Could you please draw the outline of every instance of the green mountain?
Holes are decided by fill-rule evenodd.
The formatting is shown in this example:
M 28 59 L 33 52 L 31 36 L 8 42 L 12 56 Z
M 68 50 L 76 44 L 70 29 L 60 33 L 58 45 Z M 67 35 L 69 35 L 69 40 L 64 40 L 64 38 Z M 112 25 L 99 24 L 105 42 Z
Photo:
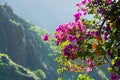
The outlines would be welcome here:
M 5 54 L 0 53 L 0 80 L 40 80 L 34 73 L 29 70 L 24 68 L 24 67 L 19 65 L 14 62 Z
M 43 79 L 41 80 L 57 80 L 56 68 L 57 65 L 54 60 L 54 56 L 51 54 L 56 54 L 56 52 L 53 46 L 55 45 L 54 42 L 55 41 L 51 39 L 51 42 L 45 42 L 42 40 L 43 36 L 43 35 L 47 32 L 39 28 L 27 21 L 23 19 L 15 14 L 14 13 L 10 6 L 6 5 L 0 5 L 0 53 L 5 53 L 16 63 L 25 67 L 26 68 L 28 68 L 36 73 L 39 73 L 43 71 L 44 75 Z M 28 80 L 26 79 L 21 79 L 24 80 Z M 8 76 L 3 76 L 6 77 Z M 0 72 L 1 74 L 1 70 Z M 30 78 L 29 80 L 31 80 Z

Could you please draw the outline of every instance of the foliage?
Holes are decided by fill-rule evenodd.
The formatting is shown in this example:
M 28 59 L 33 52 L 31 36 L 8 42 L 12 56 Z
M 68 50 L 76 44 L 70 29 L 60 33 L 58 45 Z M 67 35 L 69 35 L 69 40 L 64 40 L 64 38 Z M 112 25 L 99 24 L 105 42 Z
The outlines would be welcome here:
M 46 75 L 43 70 L 39 69 L 35 70 L 37 71 L 34 71 L 35 74 L 40 77 L 44 79 L 46 78 Z
M 21 24 L 11 19 L 9 19 L 10 22 L 17 26 L 18 26 L 20 25 Z
M 58 73 L 62 72 L 65 70 L 67 70 L 71 72 L 81 73 L 82 72 L 86 73 L 90 73 L 92 72 L 94 68 L 98 67 L 106 63 L 108 63 L 110 68 L 108 68 L 108 69 L 111 74 L 110 76 L 112 80 L 116 80 L 120 79 L 120 36 L 120 0 L 82 0 L 82 2 L 75 5 L 78 7 L 78 11 L 74 14 L 74 20 L 75 21 L 64 24 L 59 25 L 56 30 L 55 33 L 56 42 L 56 46 L 58 46 L 61 52 L 60 51 L 60 56 L 57 58 L 58 64 L 62 66 L 62 69 L 58 69 Z M 86 19 L 83 17 L 81 16 L 89 15 L 90 13 L 93 17 L 93 19 L 91 20 Z M 83 75 L 78 77 L 78 80 L 87 80 L 82 78 L 87 78 L 86 75 Z
M 81 74 L 79 75 L 77 80 L 95 80 L 91 78 L 85 74 L 83 75 Z
M 41 79 L 37 77 L 39 76 L 37 76 L 31 71 L 25 68 L 24 67 L 17 64 L 12 61 L 6 54 L 0 53 L 0 79 L 3 80 L 29 80 L 27 79 L 32 80 L 39 80 Z

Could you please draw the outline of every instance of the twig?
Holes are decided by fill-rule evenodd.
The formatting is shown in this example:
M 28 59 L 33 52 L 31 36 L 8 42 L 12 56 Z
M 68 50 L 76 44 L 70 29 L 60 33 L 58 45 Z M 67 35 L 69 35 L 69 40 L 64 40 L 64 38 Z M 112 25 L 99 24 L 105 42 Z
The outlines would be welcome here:
M 112 68 L 114 67 L 112 65 L 106 56 L 104 56 L 105 59 Z

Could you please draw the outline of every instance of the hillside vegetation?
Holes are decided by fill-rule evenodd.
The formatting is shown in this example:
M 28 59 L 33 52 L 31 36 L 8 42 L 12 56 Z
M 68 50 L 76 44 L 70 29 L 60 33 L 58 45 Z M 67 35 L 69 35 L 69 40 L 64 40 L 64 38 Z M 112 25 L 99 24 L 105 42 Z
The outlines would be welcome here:
M 44 72 L 44 76 L 43 80 L 56 80 L 57 78 L 56 70 L 57 66 L 57 65 L 54 60 L 54 56 L 52 55 L 51 57 L 51 54 L 56 54 L 56 52 L 54 48 L 54 42 L 43 42 L 43 40 L 42 39 L 44 34 L 47 33 L 46 31 L 41 29 L 27 21 L 16 15 L 11 8 L 11 7 L 6 4 L 4 5 L 0 5 L 0 52 L 3 53 L 7 54 L 13 61 L 20 65 L 25 66 L 23 67 L 28 68 L 36 73 L 37 70 L 38 72 L 42 70 L 43 74 Z M 53 41 L 55 40 L 50 40 Z

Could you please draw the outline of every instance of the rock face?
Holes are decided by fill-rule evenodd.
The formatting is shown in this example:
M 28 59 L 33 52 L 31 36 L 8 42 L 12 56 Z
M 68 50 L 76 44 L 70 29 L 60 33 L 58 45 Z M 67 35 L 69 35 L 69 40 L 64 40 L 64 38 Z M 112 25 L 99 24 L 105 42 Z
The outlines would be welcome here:
M 53 53 L 55 53 L 55 51 L 52 47 L 53 44 L 48 42 L 44 43 L 42 39 L 43 36 L 46 32 L 41 29 L 38 28 L 30 23 L 19 17 L 15 14 L 14 14 L 13 10 L 9 6 L 5 4 L 6 5 L 0 5 L 0 52 L 2 53 L 6 53 L 12 60 L 18 64 L 23 66 L 32 70 L 41 69 L 45 72 L 46 76 L 46 79 L 44 80 L 57 80 L 56 71 L 56 66 L 57 66 L 55 62 L 54 61 L 53 57 L 49 57 L 48 54 Z M 27 80 L 26 78 L 25 80 Z

